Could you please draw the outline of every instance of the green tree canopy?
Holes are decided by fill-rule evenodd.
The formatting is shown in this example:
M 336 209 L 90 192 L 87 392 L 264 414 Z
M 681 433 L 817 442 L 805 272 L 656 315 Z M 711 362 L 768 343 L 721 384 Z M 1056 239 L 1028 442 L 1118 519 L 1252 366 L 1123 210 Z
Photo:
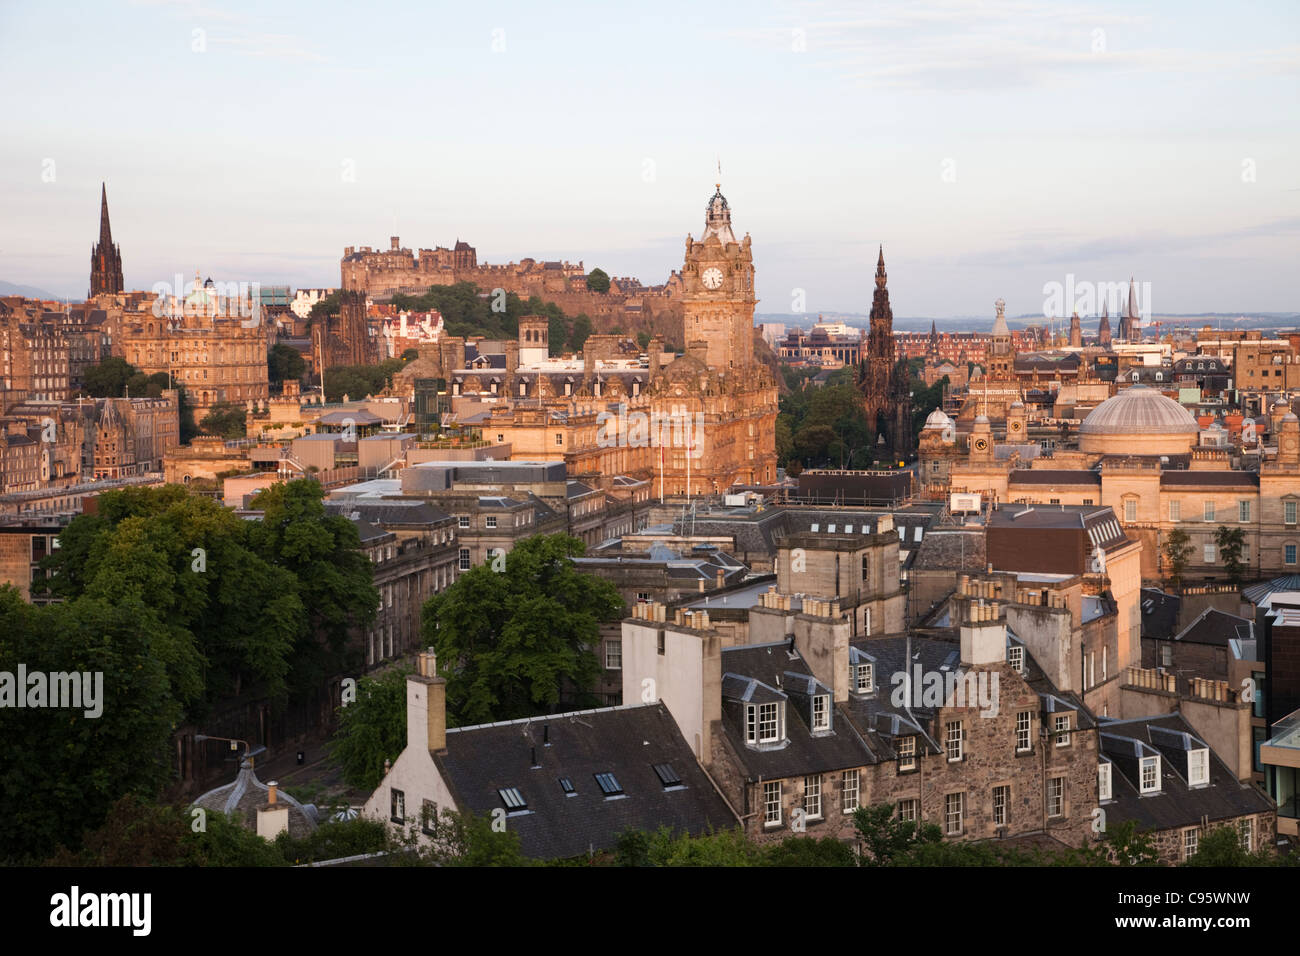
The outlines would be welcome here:
M 242 405 L 232 402 L 219 402 L 212 406 L 200 424 L 201 430 L 206 434 L 216 435 L 226 439 L 245 438 L 247 411 Z
M 430 598 L 423 610 L 423 634 L 438 656 L 440 673 L 447 679 L 448 721 L 461 725 L 511 719 L 556 711 L 563 704 L 586 706 L 596 703 L 591 694 L 601 666 L 592 649 L 598 646 L 600 622 L 615 620 L 623 611 L 623 601 L 610 582 L 577 571 L 571 559 L 585 551 L 581 540 L 560 534 L 523 539 L 504 557 L 504 570 L 495 570 L 489 562 L 462 574 L 450 588 Z
M 610 288 L 610 278 L 606 272 L 599 268 L 595 268 L 587 275 L 586 284 L 588 290 L 600 293 L 607 293 Z
M 345 781 L 351 786 L 368 792 L 377 788 L 383 777 L 385 761 L 395 761 L 406 745 L 406 678 L 412 671 L 408 667 L 389 669 L 376 676 L 363 678 L 358 682 L 356 700 L 338 709 L 338 729 L 329 746 L 331 755 L 340 763 Z
M 300 380 L 306 372 L 306 363 L 301 353 L 293 347 L 280 343 L 273 346 L 268 353 L 268 375 L 270 384 L 279 390 L 285 381 Z

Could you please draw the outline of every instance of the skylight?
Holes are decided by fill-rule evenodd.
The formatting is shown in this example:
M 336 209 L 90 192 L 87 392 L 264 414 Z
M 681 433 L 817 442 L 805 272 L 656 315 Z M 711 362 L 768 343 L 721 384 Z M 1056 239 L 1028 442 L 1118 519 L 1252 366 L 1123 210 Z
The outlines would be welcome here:
M 671 765 L 667 763 L 653 765 L 653 769 L 665 788 L 667 788 L 681 785 L 681 779 Z
M 594 776 L 603 793 L 607 797 L 623 794 L 623 790 L 613 773 L 599 773 Z
M 499 796 L 507 810 L 512 811 L 527 810 L 527 803 L 517 788 L 505 788 L 498 791 Z
M 562 777 L 557 779 L 562 790 L 567 795 L 575 795 L 576 791 L 570 779 L 566 777 Z

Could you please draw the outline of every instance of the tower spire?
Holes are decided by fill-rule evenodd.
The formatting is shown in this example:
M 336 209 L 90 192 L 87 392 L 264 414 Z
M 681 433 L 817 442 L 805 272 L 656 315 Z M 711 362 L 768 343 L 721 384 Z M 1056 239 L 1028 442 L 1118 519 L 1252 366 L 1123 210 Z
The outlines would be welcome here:
M 103 293 L 118 293 L 124 291 L 120 251 L 112 242 L 111 229 L 106 194 L 106 183 L 101 182 L 101 216 L 99 240 L 92 250 L 90 293 L 91 297 Z

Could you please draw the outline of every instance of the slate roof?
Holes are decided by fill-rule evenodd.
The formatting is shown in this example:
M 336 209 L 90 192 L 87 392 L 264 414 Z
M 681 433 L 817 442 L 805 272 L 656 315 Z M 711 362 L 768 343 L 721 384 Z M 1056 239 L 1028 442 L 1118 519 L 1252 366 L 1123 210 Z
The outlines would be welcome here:
M 472 727 L 447 729 L 447 752 L 432 755 L 458 806 L 482 817 L 499 808 L 507 809 L 498 790 L 515 787 L 526 803 L 526 812 L 507 812 L 506 826 L 519 836 L 524 855 L 544 859 L 566 859 L 613 847 L 618 835 L 628 829 L 652 831 L 664 826 L 693 834 L 736 827 L 738 820 L 705 776 L 663 702 L 648 705 L 575 712 Z M 623 793 L 606 797 L 594 775 L 612 773 Z M 664 786 L 654 767 L 667 763 L 681 780 L 681 786 Z M 558 780 L 565 777 L 573 784 L 573 796 L 566 795 Z
M 1141 592 L 1141 637 L 1160 640 L 1170 639 L 1174 634 L 1181 605 L 1181 597 L 1166 593 L 1157 588 L 1143 588 Z
M 1105 804 L 1108 820 L 1115 822 L 1136 821 L 1140 829 L 1159 830 L 1199 826 L 1204 817 L 1212 823 L 1273 810 L 1272 801 L 1251 785 L 1241 783 L 1211 749 L 1209 757 L 1210 783 L 1192 788 L 1187 783 L 1186 744 L 1196 749 L 1207 746 L 1178 713 L 1127 720 L 1099 718 L 1101 754 L 1112 763 L 1112 801 Z M 1140 756 L 1161 756 L 1161 791 L 1143 796 L 1140 792 Z
M 347 500 L 327 500 L 324 505 L 328 511 L 348 515 L 359 512 L 364 521 L 384 527 L 421 527 L 451 520 L 451 516 L 441 509 L 424 501 L 406 501 L 384 500 L 375 501 Z
M 1240 617 L 1212 608 L 1208 608 L 1173 639 L 1180 642 L 1220 646 L 1226 647 L 1232 639 L 1250 640 L 1252 633 L 1252 622 Z
M 1092 485 L 1101 487 L 1101 473 L 1090 470 L 1033 469 L 1016 469 L 1009 474 L 1009 485 Z
M 967 528 L 936 528 L 924 536 L 912 565 L 912 570 L 962 570 L 983 569 L 986 565 L 986 539 L 983 527 Z
M 1243 589 L 1243 594 L 1249 602 L 1257 605 L 1266 598 L 1269 594 L 1277 592 L 1300 591 L 1300 575 L 1288 575 L 1274 578 L 1266 582 L 1259 583 Z
M 831 708 L 831 731 L 814 734 L 811 730 L 811 716 L 803 686 L 812 674 L 801 657 L 790 658 L 786 641 L 774 644 L 737 646 L 723 649 L 721 665 L 723 673 L 723 728 L 739 761 L 751 779 L 787 778 L 863 766 L 874 761 L 861 737 L 838 705 Z M 745 720 L 743 700 L 760 701 L 785 698 L 785 742 L 754 750 L 745 743 Z M 750 698 L 737 692 L 748 687 Z
M 1259 484 L 1259 476 L 1256 472 L 1238 471 L 1210 471 L 1181 470 L 1177 471 L 1161 471 L 1160 484 L 1164 486 L 1191 487 L 1228 487 L 1250 489 L 1256 489 Z
M 269 789 L 254 773 L 252 760 L 245 758 L 235 779 L 231 783 L 208 791 L 197 798 L 191 806 L 223 812 L 234 818 L 243 827 L 256 831 L 257 808 L 267 803 Z M 306 838 L 317 826 L 317 808 L 313 805 L 303 805 L 281 787 L 277 787 L 277 803 L 289 806 L 288 829 L 291 836 L 298 839 Z

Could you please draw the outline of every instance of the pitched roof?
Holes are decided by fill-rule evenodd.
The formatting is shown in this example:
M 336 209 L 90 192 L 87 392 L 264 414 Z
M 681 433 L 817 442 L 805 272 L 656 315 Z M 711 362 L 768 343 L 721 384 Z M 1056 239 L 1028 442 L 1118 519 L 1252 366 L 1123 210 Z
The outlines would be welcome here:
M 1112 802 L 1105 805 L 1109 820 L 1119 822 L 1134 820 L 1141 829 L 1158 830 L 1198 826 L 1205 817 L 1212 823 L 1272 810 L 1272 802 L 1251 785 L 1240 782 L 1211 749 L 1209 759 L 1210 781 L 1208 785 L 1189 786 L 1186 751 L 1208 747 L 1178 713 L 1126 720 L 1099 718 L 1101 755 L 1112 763 Z M 1143 795 L 1140 791 L 1141 757 L 1161 756 L 1161 792 Z
M 1141 637 L 1161 640 L 1172 638 L 1177 622 L 1181 605 L 1181 597 L 1164 592 L 1157 588 L 1143 588 L 1141 592 Z
M 663 702 L 650 705 L 583 711 L 447 730 L 447 752 L 432 755 L 459 806 L 477 815 L 489 815 L 498 808 L 507 809 L 507 828 L 518 835 L 526 857 L 565 859 L 612 847 L 620 833 L 629 829 L 652 831 L 664 826 L 693 834 L 736 827 L 738 820 L 705 776 Z M 525 809 L 512 813 L 499 791 L 514 788 L 525 803 Z M 605 795 L 595 775 L 611 773 L 621 792 Z M 667 779 L 679 778 L 680 784 L 668 785 L 657 769 L 666 766 Z M 573 793 L 567 795 L 560 778 L 569 780 Z
M 1174 640 L 1189 643 L 1225 646 L 1233 639 L 1250 639 L 1252 635 L 1252 622 L 1238 616 L 1224 612 L 1214 608 L 1208 608 L 1175 636 Z

